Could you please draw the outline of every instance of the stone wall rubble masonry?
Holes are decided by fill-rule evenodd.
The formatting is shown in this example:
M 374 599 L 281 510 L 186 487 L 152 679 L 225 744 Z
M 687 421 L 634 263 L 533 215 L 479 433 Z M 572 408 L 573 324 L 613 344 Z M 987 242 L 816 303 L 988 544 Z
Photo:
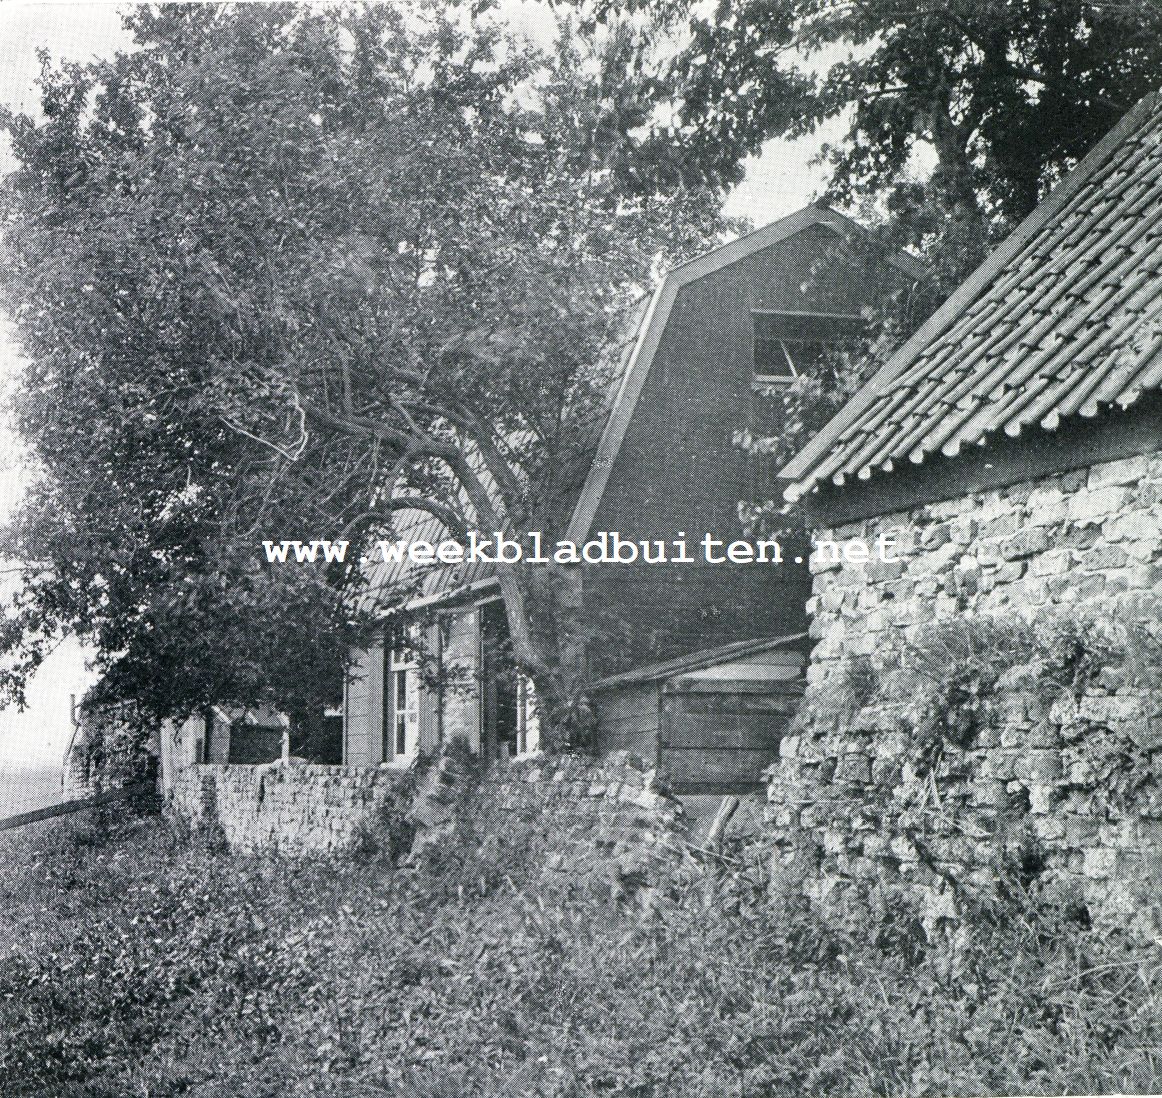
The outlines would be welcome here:
M 927 892 L 930 917 L 956 907 L 941 873 L 971 883 L 987 858 L 1022 828 L 1036 837 L 1048 877 L 1102 918 L 1143 917 L 1154 901 L 1143 893 L 1162 882 L 1162 799 L 1150 781 L 1132 805 L 1123 804 L 1106 788 L 1091 729 L 1102 729 L 1139 750 L 1134 765 L 1162 780 L 1162 687 L 1136 686 L 1112 668 L 1075 704 L 1067 698 L 1045 711 L 1040 698 L 1015 675 L 1005 679 L 992 699 L 993 719 L 966 749 L 943 759 L 936 783 L 941 804 L 953 810 L 970 833 L 933 835 L 936 863 L 926 866 L 903 844 L 861 825 L 860 804 L 891 796 L 915 777 L 891 713 L 864 712 L 840 732 L 799 732 L 783 739 L 779 761 L 768 770 L 768 814 L 779 855 L 788 862 L 807 840 L 818 853 L 817 868 L 807 886 L 818 898 L 861 877 L 906 881 Z M 1162 622 L 1162 455 L 1155 452 L 816 532 L 820 539 L 839 541 L 895 533 L 896 568 L 812 560 L 811 635 L 815 643 L 808 674 L 808 702 L 852 657 L 890 653 L 930 624 L 962 616 L 1023 616 L 1088 611 L 1126 622 Z
M 168 813 L 197 832 L 219 828 L 228 848 L 239 853 L 272 852 L 290 855 L 327 855 L 353 852 L 364 845 L 369 827 L 387 827 L 391 817 L 400 815 L 399 801 L 410 803 L 411 780 L 406 770 L 333 766 L 264 764 L 256 766 L 229 764 L 188 765 L 175 773 Z
M 275 853 L 286 856 L 348 856 L 364 848 L 370 838 L 383 845 L 390 830 L 410 843 L 410 858 L 419 857 L 427 846 L 441 842 L 455 826 L 459 813 L 488 814 L 501 827 L 512 824 L 551 838 L 554 848 L 579 852 L 548 867 L 576 871 L 585 860 L 640 860 L 642 850 L 677 853 L 682 847 L 670 840 L 686 829 L 682 806 L 666 792 L 656 771 L 625 751 L 597 760 L 576 756 L 531 756 L 475 776 L 459 759 L 444 754 L 414 773 L 390 767 L 371 768 L 293 764 L 188 766 L 176 773 L 168 813 L 195 832 L 219 829 L 229 849 L 241 853 Z

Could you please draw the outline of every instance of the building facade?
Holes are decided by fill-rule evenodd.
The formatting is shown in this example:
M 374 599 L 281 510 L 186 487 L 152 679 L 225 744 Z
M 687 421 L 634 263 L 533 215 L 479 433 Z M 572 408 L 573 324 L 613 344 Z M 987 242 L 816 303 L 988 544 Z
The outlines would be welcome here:
M 1162 593 L 1162 100 L 1154 94 L 1140 102 L 784 471 L 787 499 L 801 501 L 813 518 L 818 545 L 812 559 L 810 691 L 824 691 L 858 660 L 880 661 L 942 626 L 988 619 L 1088 621 L 1158 633 Z M 919 804 L 971 822 L 983 838 L 974 844 L 932 828 L 928 869 L 911 836 L 846 826 L 865 807 L 905 799 L 916 768 L 892 715 L 868 711 L 837 730 L 808 729 L 784 742 L 769 791 L 785 835 L 813 833 L 830 881 L 904 869 L 953 903 L 930 867 L 967 881 L 1003 843 L 1025 836 L 1048 875 L 1097 910 L 1131 912 L 1146 904 L 1139 887 L 1162 864 L 1162 688 L 1111 665 L 1071 692 L 1037 683 L 1035 669 L 1013 667 L 986 699 L 992 714 L 970 742 L 955 748 Z M 1101 743 L 1119 745 L 1103 763 Z M 1132 793 L 1108 785 L 1116 773 Z M 883 540 L 890 552 L 868 552 Z
M 905 256 L 882 257 L 861 228 L 828 208 L 812 206 L 670 271 L 639 316 L 634 337 L 620 365 L 616 388 L 562 538 L 579 545 L 612 533 L 629 542 L 689 543 L 690 561 L 576 564 L 583 617 L 592 633 L 586 657 L 592 680 L 608 680 L 671 660 L 684 660 L 737 643 L 802 634 L 810 582 L 803 546 L 786 546 L 780 562 L 731 561 L 723 550 L 743 536 L 738 504 L 773 493 L 768 462 L 740 447 L 738 437 L 778 435 L 785 387 L 828 346 L 855 334 L 887 299 L 910 293 L 922 272 Z M 422 583 L 411 646 L 386 644 L 356 654 L 345 700 L 344 761 L 354 764 L 406 763 L 416 752 L 460 735 L 485 755 L 524 753 L 537 745 L 536 706 L 529 683 L 504 665 L 505 615 L 488 569 L 474 566 L 454 576 L 435 570 Z M 777 736 L 768 727 L 747 751 L 748 778 L 756 780 Z M 619 690 L 617 679 L 593 694 L 600 731 Z M 415 527 L 435 542 L 445 535 L 426 518 Z M 717 540 L 712 563 L 699 547 L 707 533 Z M 782 726 L 785 707 L 772 706 L 769 722 Z M 619 746 L 612 732 L 598 746 Z M 429 658 L 415 660 L 416 646 Z

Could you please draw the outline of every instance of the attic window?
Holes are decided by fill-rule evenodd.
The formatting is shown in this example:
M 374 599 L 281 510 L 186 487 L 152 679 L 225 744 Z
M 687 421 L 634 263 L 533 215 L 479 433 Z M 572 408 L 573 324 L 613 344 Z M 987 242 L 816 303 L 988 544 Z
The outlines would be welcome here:
M 777 311 L 753 311 L 752 315 L 754 338 L 754 380 L 756 385 L 787 384 L 797 376 L 811 371 L 830 346 L 859 334 L 865 324 L 864 318 L 856 314 Z

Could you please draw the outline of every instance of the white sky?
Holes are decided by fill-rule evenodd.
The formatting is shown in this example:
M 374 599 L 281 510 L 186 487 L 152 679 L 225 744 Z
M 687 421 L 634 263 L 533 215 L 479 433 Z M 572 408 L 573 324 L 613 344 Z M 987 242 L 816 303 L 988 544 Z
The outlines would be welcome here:
M 127 6 L 114 0 L 1 0 L 0 5 L 0 103 L 19 111 L 34 113 L 38 104 L 35 82 L 40 67 L 36 50 L 46 48 L 54 60 L 86 61 L 96 57 L 107 57 L 133 44 L 121 28 L 119 10 Z M 40 671 L 29 693 L 30 707 L 23 713 L 0 711 L 0 815 L 5 815 L 5 769 L 39 760 L 48 762 L 60 759 L 71 731 L 68 719 L 69 695 L 81 696 L 94 677 L 85 669 L 85 655 L 78 644 L 67 641 Z M 761 156 L 748 162 L 745 180 L 729 198 L 727 213 L 749 217 L 757 227 L 787 215 L 812 200 L 823 185 L 823 170 L 809 163 L 821 141 L 839 136 L 832 132 L 796 142 L 769 142 Z M 20 451 L 0 413 L 0 517 L 10 512 L 21 491 Z M 544 8 L 535 0 L 506 0 L 507 16 L 514 30 L 534 38 L 543 38 Z M 19 368 L 19 358 L 0 321 L 0 385 L 5 385 Z M 6 148 L 0 148 L 0 174 L 12 165 Z

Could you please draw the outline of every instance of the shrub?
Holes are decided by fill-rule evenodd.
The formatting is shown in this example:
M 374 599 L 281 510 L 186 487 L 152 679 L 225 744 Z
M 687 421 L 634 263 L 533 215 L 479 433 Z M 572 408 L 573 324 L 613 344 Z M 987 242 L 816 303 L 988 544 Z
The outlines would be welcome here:
M 835 1092 L 924 1094 L 1149 1091 L 1162 1082 L 1149 1048 L 1162 1044 L 1158 949 L 1077 926 L 1059 910 L 1022 892 L 965 932 L 953 967 L 946 947 L 927 943 L 904 897 L 884 895 L 857 900 L 825 917 L 773 885 L 762 845 L 733 845 L 699 875 L 671 881 L 672 902 L 645 918 L 607 891 L 582 890 L 537 869 L 552 840 L 518 841 L 515 826 L 486 848 L 471 821 L 444 844 L 444 856 L 400 873 L 383 857 L 348 867 L 233 857 L 179 843 L 155 821 L 138 820 L 110 838 L 84 823 L 63 823 L 6 843 L 0 902 L 18 932 L 14 950 L 0 970 L 0 1072 L 10 1095 L 354 1095 L 757 1096 Z

